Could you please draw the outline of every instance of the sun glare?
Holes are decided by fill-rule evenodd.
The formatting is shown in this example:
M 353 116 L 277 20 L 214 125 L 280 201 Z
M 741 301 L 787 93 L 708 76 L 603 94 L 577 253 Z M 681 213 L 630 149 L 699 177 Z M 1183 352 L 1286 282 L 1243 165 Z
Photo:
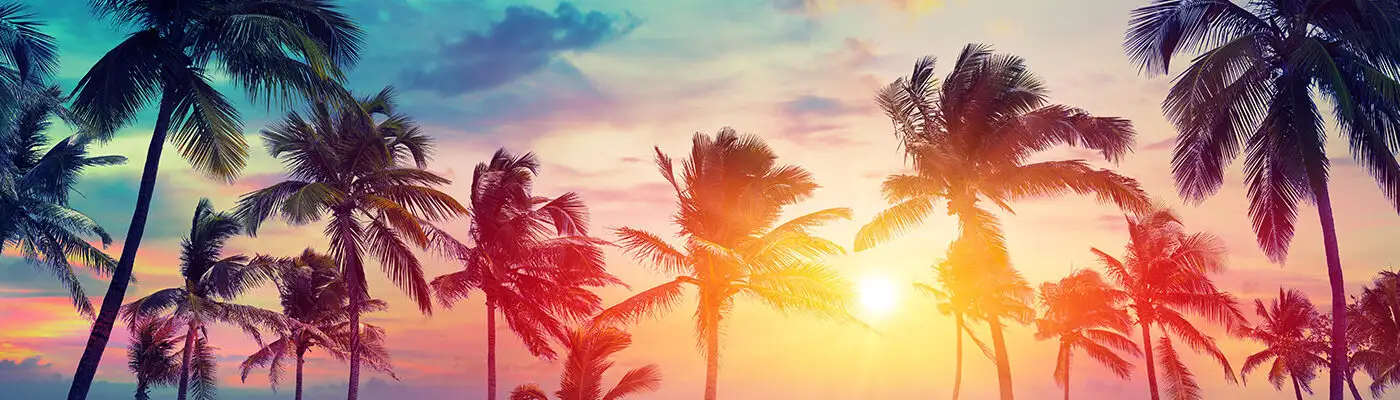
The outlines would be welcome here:
M 876 316 L 883 316 L 889 314 L 896 309 L 899 295 L 897 287 L 889 278 L 881 276 L 867 276 L 860 280 L 857 288 L 860 305 L 866 312 Z

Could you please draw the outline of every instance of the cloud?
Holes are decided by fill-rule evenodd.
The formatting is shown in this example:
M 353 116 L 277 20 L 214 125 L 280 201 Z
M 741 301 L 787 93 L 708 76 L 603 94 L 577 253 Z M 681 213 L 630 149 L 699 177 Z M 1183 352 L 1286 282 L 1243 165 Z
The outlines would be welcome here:
M 771 5 L 780 12 L 813 16 L 824 14 L 830 14 L 841 6 L 855 4 L 875 3 L 893 8 L 902 12 L 908 12 L 916 14 L 920 14 L 928 11 L 943 4 L 944 0 L 770 0 Z
M 812 95 L 802 95 L 783 103 L 780 108 L 783 113 L 793 117 L 809 114 L 816 114 L 831 115 L 842 114 L 861 111 L 866 107 L 851 105 L 834 98 Z
M 0 360 L 0 382 L 4 382 L 8 383 L 15 382 L 60 380 L 61 375 L 54 369 L 52 364 L 42 362 L 40 357 L 36 356 L 17 361 L 13 360 Z
M 431 90 L 443 95 L 456 95 L 495 88 L 537 71 L 554 62 L 564 62 L 558 58 L 562 53 L 587 50 L 630 33 L 638 24 L 638 20 L 627 14 L 616 16 L 597 11 L 583 12 L 569 2 L 559 4 L 552 14 L 540 9 L 528 6 L 512 6 L 507 8 L 503 19 L 492 23 L 484 32 L 471 33 L 458 41 L 444 44 L 436 50 L 437 60 L 422 69 L 410 69 L 403 72 L 403 79 L 409 88 Z

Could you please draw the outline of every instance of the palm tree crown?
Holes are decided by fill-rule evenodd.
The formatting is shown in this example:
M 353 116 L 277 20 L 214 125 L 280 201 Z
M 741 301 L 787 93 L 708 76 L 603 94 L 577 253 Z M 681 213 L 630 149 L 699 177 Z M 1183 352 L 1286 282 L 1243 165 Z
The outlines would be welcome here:
M 165 319 L 152 318 L 142 320 L 130 327 L 132 332 L 131 341 L 128 347 L 128 369 L 137 379 L 135 400 L 150 400 L 149 389 L 153 386 L 174 385 L 179 381 L 179 360 L 175 355 L 179 348 L 178 326 Z
M 1241 329 L 1241 335 L 1266 345 L 1265 349 L 1249 356 L 1240 371 L 1242 381 L 1252 371 L 1273 360 L 1266 379 L 1279 390 L 1287 379 L 1292 381 L 1296 397 L 1302 399 L 1302 392 L 1312 393 L 1311 382 L 1315 379 L 1318 368 L 1326 365 L 1327 343 L 1320 340 L 1316 332 L 1323 329 L 1321 316 L 1309 299 L 1300 291 L 1279 289 L 1279 296 L 1267 305 L 1261 300 L 1255 299 L 1255 312 L 1261 319 L 1258 325 Z
M 42 83 L 47 81 L 58 68 L 58 54 L 54 38 L 41 30 L 45 25 L 21 3 L 11 2 L 0 5 L 0 99 L 2 104 L 15 104 L 35 94 L 42 94 L 43 89 Z M 15 110 L 3 110 L 5 118 L 10 117 Z
M 1123 306 L 1127 299 L 1127 294 L 1108 285 L 1098 273 L 1092 270 L 1077 270 L 1056 282 L 1047 282 L 1040 286 L 1040 302 L 1044 310 L 1042 316 L 1035 320 L 1037 331 L 1035 336 L 1039 340 L 1058 338 L 1059 345 L 1053 377 L 1056 383 L 1065 389 L 1065 399 L 1069 399 L 1070 373 L 1074 351 L 1081 351 L 1122 379 L 1130 379 L 1133 364 L 1121 354 L 1138 357 L 1142 354 L 1135 343 L 1126 336 L 1132 324 L 1132 320 L 1127 310 Z
M 1356 362 L 1357 368 L 1366 372 L 1374 380 L 1369 388 L 1374 398 L 1380 398 L 1389 387 L 1400 385 L 1400 273 L 1393 271 L 1382 271 L 1369 286 L 1364 288 L 1351 307 L 1350 315 L 1355 321 L 1349 326 L 1352 336 L 1358 339 L 1358 350 L 1352 359 Z
M 658 390 L 662 379 L 659 367 L 653 363 L 627 371 L 611 389 L 606 389 L 603 383 L 603 375 L 616 364 L 608 359 L 614 354 L 626 349 L 632 343 L 630 335 L 616 328 L 599 326 L 587 326 L 583 328 L 569 331 L 564 341 L 567 354 L 561 376 L 560 389 L 554 393 L 561 400 L 620 400 L 636 394 Z M 549 400 L 544 391 L 535 384 L 523 384 L 511 391 L 510 400 Z

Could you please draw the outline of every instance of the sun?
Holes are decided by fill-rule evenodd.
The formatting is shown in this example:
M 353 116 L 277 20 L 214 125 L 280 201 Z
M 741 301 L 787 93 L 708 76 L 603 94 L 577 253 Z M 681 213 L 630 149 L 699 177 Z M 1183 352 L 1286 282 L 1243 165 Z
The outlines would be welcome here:
M 878 316 L 888 315 L 896 309 L 899 296 L 899 290 L 892 280 L 883 276 L 867 276 L 858 281 L 857 293 L 860 306 L 868 313 Z

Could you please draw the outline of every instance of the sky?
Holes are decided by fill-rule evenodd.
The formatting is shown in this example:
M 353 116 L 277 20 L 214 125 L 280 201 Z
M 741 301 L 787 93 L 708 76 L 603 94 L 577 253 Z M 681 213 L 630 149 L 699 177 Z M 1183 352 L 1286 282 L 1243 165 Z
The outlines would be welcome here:
M 1216 282 L 1246 303 L 1272 297 L 1280 286 L 1302 290 L 1324 307 L 1328 291 L 1316 210 L 1305 208 L 1286 264 L 1270 264 L 1253 241 L 1238 162 L 1217 195 L 1198 205 L 1182 204 L 1175 194 L 1168 163 L 1174 131 L 1159 110 L 1172 76 L 1143 76 L 1124 56 L 1121 43 L 1130 10 L 1147 0 L 602 0 L 552 1 L 347 0 L 339 3 L 367 32 L 363 58 L 349 76 L 349 86 L 366 95 L 390 84 L 401 92 L 401 110 L 419 119 L 439 145 L 431 169 L 457 181 L 444 190 L 463 197 L 472 167 L 499 148 L 534 152 L 544 161 L 536 192 L 545 196 L 577 191 L 588 203 L 597 229 L 626 226 L 666 233 L 675 201 L 651 162 L 653 145 L 672 155 L 685 152 L 692 134 L 730 127 L 765 138 L 783 162 L 808 168 L 822 185 L 813 198 L 788 210 L 791 215 L 832 207 L 851 207 L 855 218 L 817 231 L 821 236 L 850 245 L 858 228 L 886 205 L 877 190 L 884 176 L 906 170 L 890 126 L 873 101 L 874 90 L 902 75 L 923 55 L 939 56 L 941 76 L 964 44 L 981 42 L 1023 57 L 1051 90 L 1051 101 L 1134 121 L 1138 134 L 1136 152 L 1114 167 L 1181 213 L 1190 229 L 1219 235 L 1230 249 L 1230 266 Z M 953 325 L 907 283 L 933 280 L 929 267 L 955 235 L 956 220 L 939 214 L 917 230 L 885 246 L 832 260 L 852 281 L 884 283 L 891 310 L 859 314 L 874 330 L 779 313 L 741 301 L 727 328 L 718 390 L 727 399 L 827 399 L 946 398 L 952 386 Z M 365 317 L 386 329 L 398 379 L 369 372 L 362 381 L 364 398 L 480 399 L 484 397 L 485 310 L 477 298 L 425 317 L 385 277 L 371 278 L 371 294 L 392 304 L 389 311 Z M 91 324 L 75 313 L 56 280 L 12 257 L 0 260 L 0 399 L 59 398 L 65 391 Z M 243 101 L 240 108 L 253 155 L 240 180 L 228 185 L 203 178 L 172 150 L 161 161 L 160 182 L 127 300 L 178 284 L 178 245 L 198 198 L 207 196 L 220 208 L 231 208 L 239 195 L 279 180 L 280 165 L 264 152 L 257 134 L 285 110 Z M 1034 286 L 1097 264 L 1090 247 L 1120 254 L 1126 236 L 1121 212 L 1086 198 L 1071 197 L 1014 203 L 1015 214 L 1002 214 L 1013 262 Z M 1400 219 L 1367 175 L 1354 166 L 1342 140 L 1331 141 L 1332 191 L 1348 292 L 1355 293 L 1376 274 L 1400 261 L 1393 239 L 1400 235 Z M 666 376 L 660 390 L 640 398 L 698 398 L 704 386 L 704 362 L 694 343 L 689 310 L 682 309 L 631 328 L 635 344 L 617 355 L 618 371 L 655 362 Z M 91 215 L 122 242 L 155 114 L 152 108 L 95 153 L 126 155 L 129 164 L 85 173 L 74 207 Z M 69 90 L 93 63 L 128 32 L 90 16 L 84 1 L 28 1 L 60 43 L 62 65 L 57 83 Z M 1016 392 L 1022 400 L 1060 397 L 1051 377 L 1056 345 L 1034 340 L 1032 327 L 1012 326 L 1007 335 Z M 289 398 L 289 386 L 273 394 L 263 373 L 240 380 L 236 365 L 256 349 L 253 340 L 232 329 L 213 330 L 225 398 Z M 276 223 L 232 242 L 226 253 L 293 255 L 307 247 L 324 248 L 325 240 L 318 226 L 292 227 Z M 557 389 L 560 364 L 536 360 L 504 329 L 499 339 L 501 392 L 524 382 Z M 1131 380 L 1119 380 L 1082 357 L 1074 364 L 1073 391 L 1099 398 L 1147 398 L 1140 360 Z M 126 331 L 119 326 L 108 345 L 91 399 L 128 398 L 134 385 L 125 365 Z M 1232 386 L 1206 357 L 1186 358 L 1209 398 L 1278 396 L 1261 375 Z M 667 279 L 611 249 L 608 268 L 631 286 L 600 290 L 608 305 Z M 314 352 L 307 363 L 308 399 L 343 397 L 346 366 Z M 965 355 L 964 398 L 990 398 L 996 394 L 993 364 L 972 349 Z M 1236 370 L 1259 345 L 1232 339 L 1212 328 Z M 276 293 L 265 288 L 239 302 L 276 309 Z M 452 261 L 424 257 L 429 277 L 461 268 Z M 83 283 L 96 306 L 107 283 L 89 275 Z M 1083 151 L 1059 149 L 1048 157 L 1085 158 Z

